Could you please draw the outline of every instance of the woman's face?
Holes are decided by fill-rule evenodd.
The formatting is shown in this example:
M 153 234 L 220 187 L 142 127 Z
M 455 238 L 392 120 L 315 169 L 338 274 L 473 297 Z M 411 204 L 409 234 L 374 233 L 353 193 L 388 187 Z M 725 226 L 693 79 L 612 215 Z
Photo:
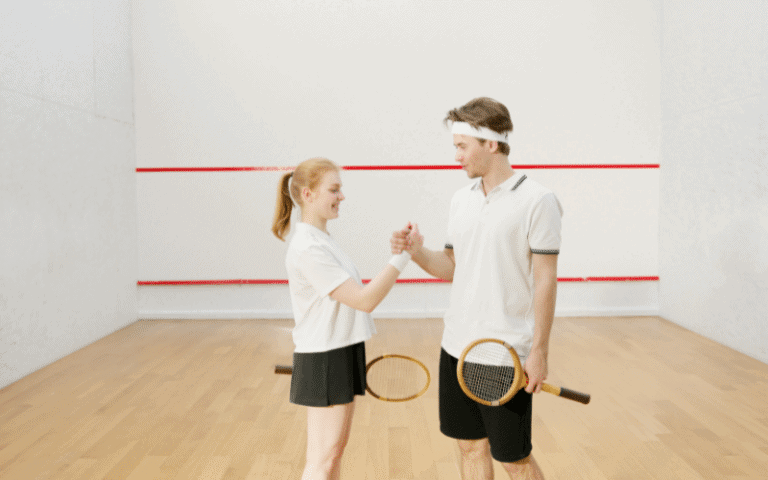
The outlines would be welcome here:
M 342 185 L 339 172 L 335 171 L 328 171 L 324 175 L 320 184 L 312 191 L 309 201 L 314 211 L 321 217 L 327 219 L 334 219 L 339 217 L 339 205 L 345 198 L 341 190 Z

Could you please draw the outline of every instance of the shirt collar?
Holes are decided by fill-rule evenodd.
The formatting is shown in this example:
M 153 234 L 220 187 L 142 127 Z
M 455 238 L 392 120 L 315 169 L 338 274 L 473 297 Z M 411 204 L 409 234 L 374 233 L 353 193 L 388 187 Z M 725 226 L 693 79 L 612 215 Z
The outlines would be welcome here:
M 295 225 L 296 230 L 304 230 L 309 233 L 313 233 L 321 236 L 322 238 L 329 239 L 330 235 L 326 233 L 314 226 L 310 224 L 303 222 L 297 222 Z
M 511 177 L 495 188 L 496 189 L 514 191 L 524 182 L 527 177 L 528 176 L 519 172 L 515 172 L 512 177 Z M 471 188 L 473 191 L 482 189 L 482 179 L 481 177 Z

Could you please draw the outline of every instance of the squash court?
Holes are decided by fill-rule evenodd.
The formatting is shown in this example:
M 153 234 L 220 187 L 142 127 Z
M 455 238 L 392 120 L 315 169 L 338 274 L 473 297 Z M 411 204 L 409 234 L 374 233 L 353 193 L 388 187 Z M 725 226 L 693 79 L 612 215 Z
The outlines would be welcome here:
M 445 113 L 478 96 L 492 97 L 508 106 L 514 126 L 509 138 L 511 168 L 554 192 L 563 209 L 555 318 L 550 340 L 548 382 L 592 395 L 588 406 L 540 392 L 533 400 L 533 453 L 547 479 L 622 480 L 750 480 L 768 477 L 768 168 L 768 1 L 715 2 L 574 0 L 478 2 L 174 0 L 24 0 L 0 5 L 0 480 L 58 479 L 300 479 L 307 445 L 307 411 L 289 402 L 290 376 L 274 374 L 274 366 L 292 363 L 294 315 L 285 263 L 287 246 L 270 232 L 279 178 L 308 158 L 326 157 L 340 165 L 345 198 L 328 230 L 368 282 L 388 263 L 392 232 L 416 221 L 429 249 L 444 248 L 453 194 L 473 182 L 459 164 Z M 378 333 L 366 342 L 368 361 L 383 353 L 409 354 L 426 364 L 432 380 L 426 394 L 401 404 L 358 396 L 341 480 L 460 479 L 458 445 L 440 433 L 438 415 L 438 358 L 451 285 L 432 277 L 412 261 L 373 314 Z M 495 479 L 509 478 L 495 461 Z

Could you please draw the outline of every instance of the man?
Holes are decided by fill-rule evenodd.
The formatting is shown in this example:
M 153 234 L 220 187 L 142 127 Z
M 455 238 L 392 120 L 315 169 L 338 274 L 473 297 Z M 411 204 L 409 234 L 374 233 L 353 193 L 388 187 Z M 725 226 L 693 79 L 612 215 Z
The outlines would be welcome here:
M 532 393 L 539 392 L 548 372 L 547 359 L 555 306 L 562 208 L 553 193 L 510 167 L 508 138 L 513 128 L 508 110 L 504 105 L 490 98 L 478 98 L 448 113 L 444 123 L 451 124 L 457 161 L 470 178 L 478 180 L 456 192 L 451 202 L 446 246 L 441 252 L 427 249 L 416 224 L 394 233 L 391 240 L 393 254 L 407 249 L 415 262 L 431 275 L 452 282 L 449 307 L 445 315 L 440 364 L 439 401 L 441 432 L 457 440 L 461 453 L 462 479 L 493 479 L 492 458 L 500 462 L 512 478 L 544 478 L 531 452 Z M 529 384 L 504 406 L 488 407 L 470 400 L 459 387 L 456 372 L 457 359 L 465 347 L 474 340 L 488 337 L 499 338 L 515 346 L 529 378 Z

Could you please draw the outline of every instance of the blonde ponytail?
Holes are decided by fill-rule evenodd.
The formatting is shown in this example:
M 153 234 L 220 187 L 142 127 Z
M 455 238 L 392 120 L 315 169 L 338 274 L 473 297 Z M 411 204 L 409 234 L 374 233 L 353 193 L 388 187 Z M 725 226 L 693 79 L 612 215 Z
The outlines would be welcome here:
M 288 232 L 290 228 L 290 222 L 293 203 L 290 193 L 289 184 L 290 180 L 293 175 L 293 171 L 282 176 L 278 186 L 276 207 L 273 221 L 272 230 L 273 234 L 280 240 L 285 241 L 285 236 Z

